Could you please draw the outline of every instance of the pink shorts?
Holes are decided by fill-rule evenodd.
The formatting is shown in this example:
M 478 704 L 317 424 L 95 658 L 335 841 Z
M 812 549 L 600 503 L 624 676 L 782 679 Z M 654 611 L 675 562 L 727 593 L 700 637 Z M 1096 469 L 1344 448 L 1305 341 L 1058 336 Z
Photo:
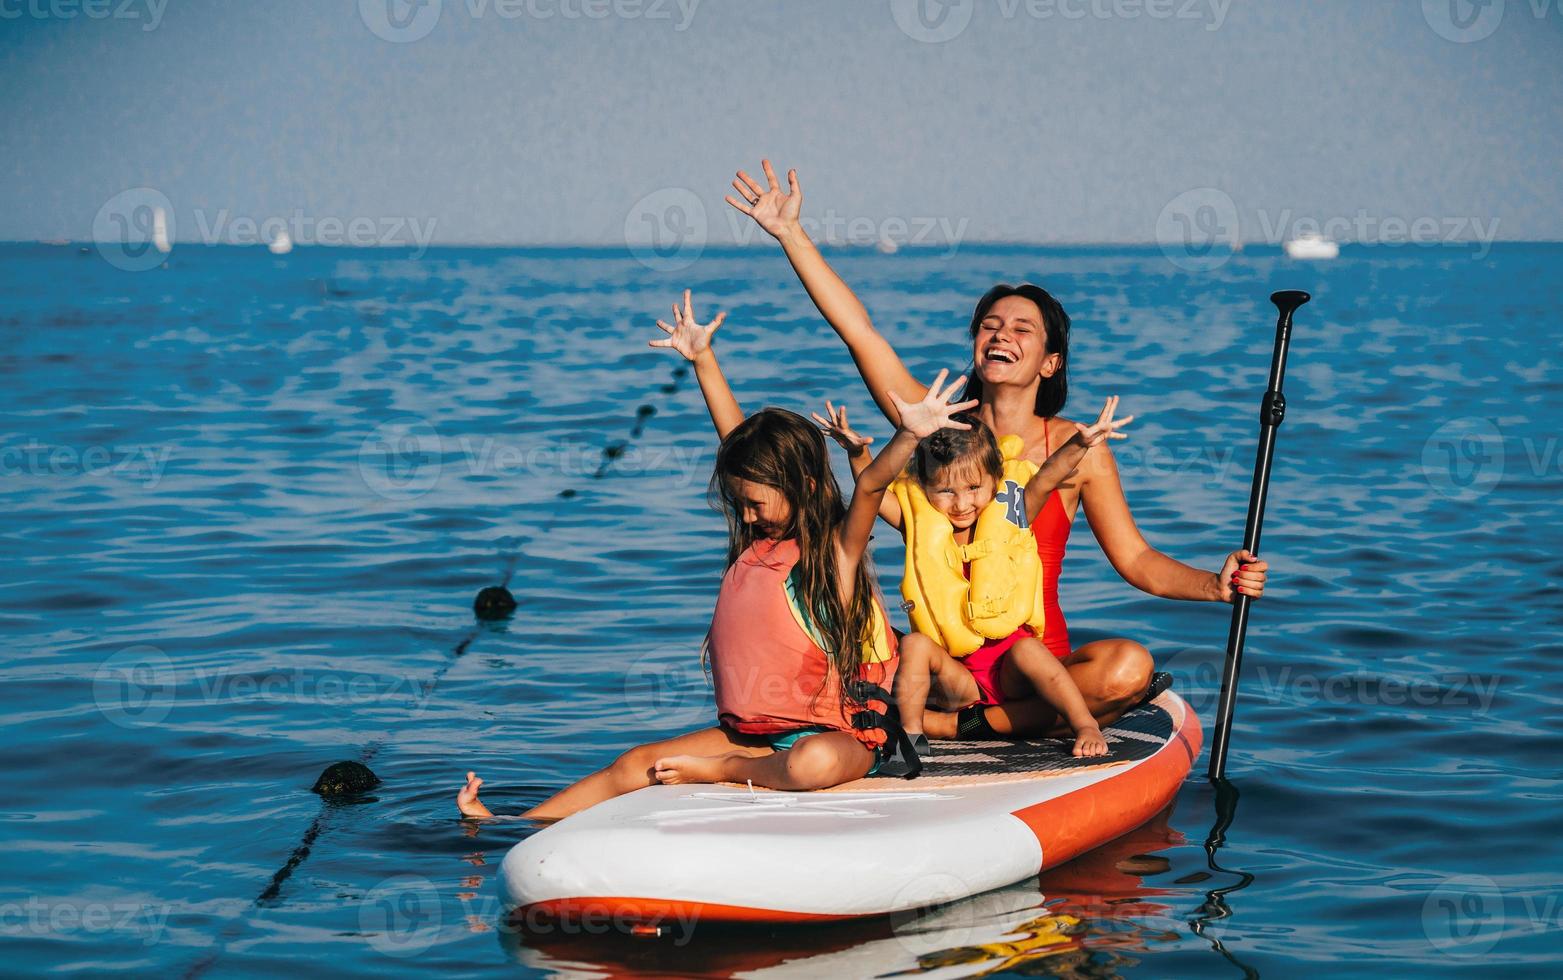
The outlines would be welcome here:
M 961 660 L 976 682 L 979 692 L 979 697 L 975 704 L 987 706 L 1003 704 L 1005 700 L 1001 685 L 1000 674 L 1005 657 L 1016 642 L 1036 635 L 1027 627 L 1022 627 L 1005 638 L 986 641 L 983 645 Z

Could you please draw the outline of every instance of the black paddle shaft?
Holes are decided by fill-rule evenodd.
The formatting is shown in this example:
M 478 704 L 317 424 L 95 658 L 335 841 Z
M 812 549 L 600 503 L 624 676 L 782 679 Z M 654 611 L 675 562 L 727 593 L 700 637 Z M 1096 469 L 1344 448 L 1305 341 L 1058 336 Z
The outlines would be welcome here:
M 1242 548 L 1257 556 L 1277 432 L 1285 414 L 1285 399 L 1282 389 L 1294 311 L 1312 298 L 1308 293 L 1296 290 L 1274 292 L 1270 298 L 1279 311 L 1270 373 L 1260 412 L 1260 431 L 1255 467 Z M 1246 634 L 1250 596 L 1235 594 L 1208 773 L 1211 779 L 1223 779 Z

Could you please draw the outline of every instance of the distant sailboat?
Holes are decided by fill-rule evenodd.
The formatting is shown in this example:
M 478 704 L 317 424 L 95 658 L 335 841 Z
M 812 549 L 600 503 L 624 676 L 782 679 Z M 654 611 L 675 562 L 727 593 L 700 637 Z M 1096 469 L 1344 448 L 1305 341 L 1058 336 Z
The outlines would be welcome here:
M 899 244 L 887 236 L 881 237 L 876 246 L 878 251 L 883 254 L 890 255 L 895 254 L 899 249 Z
M 286 229 L 279 229 L 276 234 L 268 245 L 269 251 L 275 255 L 286 255 L 293 249 L 293 242 Z
M 1324 260 L 1337 258 L 1339 254 L 1339 247 L 1337 243 L 1316 233 L 1303 233 L 1284 243 L 1285 252 L 1290 258 L 1302 260 Z
M 156 207 L 153 212 L 152 243 L 158 252 L 165 254 L 171 252 L 171 243 L 168 235 L 167 222 L 165 211 L 160 207 Z

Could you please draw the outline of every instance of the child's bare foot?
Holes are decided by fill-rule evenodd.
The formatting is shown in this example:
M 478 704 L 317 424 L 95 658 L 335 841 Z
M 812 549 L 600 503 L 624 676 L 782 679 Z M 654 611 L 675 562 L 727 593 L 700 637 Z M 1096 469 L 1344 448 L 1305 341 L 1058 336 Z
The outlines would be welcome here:
M 677 755 L 658 759 L 655 764 L 655 775 L 659 782 L 669 785 L 692 783 L 713 783 L 723 781 L 724 762 L 737 752 L 718 756 Z
M 1098 727 L 1082 727 L 1077 731 L 1073 751 L 1074 757 L 1096 757 L 1106 755 L 1109 749 Z
M 468 817 L 485 818 L 494 815 L 478 798 L 478 792 L 483 783 L 482 779 L 476 776 L 475 772 L 468 771 L 467 776 L 467 783 L 458 794 L 457 800 L 458 808 L 462 814 Z

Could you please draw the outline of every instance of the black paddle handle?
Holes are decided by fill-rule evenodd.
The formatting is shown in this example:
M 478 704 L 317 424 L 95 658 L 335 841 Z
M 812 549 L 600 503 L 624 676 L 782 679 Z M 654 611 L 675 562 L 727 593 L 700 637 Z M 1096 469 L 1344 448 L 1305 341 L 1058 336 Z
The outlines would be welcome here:
M 1260 434 L 1242 548 L 1257 556 L 1258 551 L 1277 432 L 1284 418 L 1285 400 L 1282 388 L 1290 340 L 1293 312 L 1312 298 L 1308 293 L 1296 290 L 1274 292 L 1270 298 L 1279 311 L 1270 375 L 1260 410 Z M 1250 597 L 1237 592 L 1234 599 L 1208 774 L 1213 779 L 1224 778 L 1231 729 L 1246 634 Z

